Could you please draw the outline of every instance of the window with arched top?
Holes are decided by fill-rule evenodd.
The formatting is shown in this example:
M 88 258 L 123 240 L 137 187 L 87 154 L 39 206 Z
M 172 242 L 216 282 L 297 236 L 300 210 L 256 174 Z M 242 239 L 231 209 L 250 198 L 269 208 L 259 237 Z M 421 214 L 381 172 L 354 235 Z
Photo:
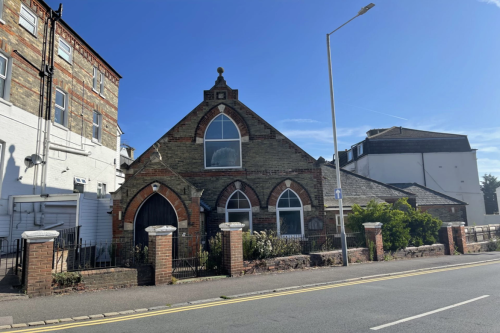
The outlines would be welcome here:
M 278 234 L 284 236 L 299 236 L 304 234 L 303 211 L 302 203 L 297 194 L 290 189 L 286 189 L 279 198 L 276 209 L 277 215 L 277 226 Z
M 221 114 L 213 119 L 207 128 L 204 139 L 205 153 L 205 168 L 230 168 L 241 167 L 241 139 L 239 130 L 235 123 L 228 116 Z
M 226 222 L 239 222 L 245 225 L 242 231 L 248 231 L 252 232 L 252 214 L 250 202 L 244 193 L 238 190 L 234 192 L 226 204 Z

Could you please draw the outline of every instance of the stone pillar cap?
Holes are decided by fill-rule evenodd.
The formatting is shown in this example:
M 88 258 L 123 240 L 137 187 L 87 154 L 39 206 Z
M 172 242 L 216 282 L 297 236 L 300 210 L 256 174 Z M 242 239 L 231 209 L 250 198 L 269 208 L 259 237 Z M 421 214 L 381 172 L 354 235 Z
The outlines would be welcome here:
M 21 237 L 28 240 L 28 242 L 50 242 L 54 240 L 54 238 L 58 237 L 59 236 L 59 232 L 54 230 L 36 230 L 34 231 L 26 231 L 22 233 Z
M 383 224 L 384 223 L 378 222 L 365 222 L 367 223 L 363 223 L 363 226 L 366 228 L 364 229 L 371 228 L 381 228 Z
M 452 225 L 452 223 L 450 222 L 443 222 L 442 225 L 442 227 L 451 227 Z
M 239 222 L 229 222 L 225 223 L 221 223 L 219 226 L 219 228 L 223 231 L 235 231 L 242 230 L 242 229 L 245 225 Z
M 145 229 L 146 232 L 148 232 L 148 235 L 152 236 L 161 235 L 169 235 L 173 233 L 173 232 L 177 230 L 177 228 L 173 226 L 169 225 L 162 225 L 164 226 L 159 225 L 157 226 L 150 226 Z
M 455 227 L 460 226 L 465 226 L 465 222 L 449 222 L 451 225 Z

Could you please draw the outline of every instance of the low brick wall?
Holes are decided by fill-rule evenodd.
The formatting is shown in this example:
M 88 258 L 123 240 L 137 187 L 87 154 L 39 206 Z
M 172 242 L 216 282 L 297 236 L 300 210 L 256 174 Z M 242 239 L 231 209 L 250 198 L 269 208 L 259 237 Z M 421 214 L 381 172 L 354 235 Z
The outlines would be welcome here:
M 145 265 L 135 268 L 114 268 L 90 270 L 79 272 L 82 276 L 83 282 L 73 286 L 67 287 L 63 287 L 53 284 L 52 289 L 54 293 L 63 293 L 79 291 L 99 290 L 132 287 L 136 286 L 153 284 L 154 280 L 154 271 L 152 265 Z
M 393 257 L 393 259 L 407 259 L 423 257 L 429 257 L 445 255 L 445 246 L 442 244 L 434 244 L 432 245 L 425 245 L 418 247 L 409 247 L 395 251 L 384 251 L 385 254 Z
M 298 255 L 286 257 L 281 257 L 266 259 L 248 261 L 244 261 L 244 270 L 245 274 L 261 273 L 266 272 L 300 269 L 311 267 L 342 265 L 342 253 L 341 249 L 336 251 L 333 251 L 309 254 L 310 255 Z M 369 261 L 369 250 L 365 248 L 348 249 L 348 255 L 350 263 L 361 262 L 365 262 Z
M 490 241 L 483 241 L 485 242 L 469 243 L 467 245 L 467 251 L 468 253 L 472 253 L 485 252 L 492 251 L 489 247 L 490 245 Z

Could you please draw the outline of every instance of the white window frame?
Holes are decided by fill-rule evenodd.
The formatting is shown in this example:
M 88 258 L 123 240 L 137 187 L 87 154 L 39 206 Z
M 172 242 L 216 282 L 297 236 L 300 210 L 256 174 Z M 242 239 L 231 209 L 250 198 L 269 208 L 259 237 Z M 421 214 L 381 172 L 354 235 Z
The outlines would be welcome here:
M 97 77 L 98 71 L 96 67 L 93 67 L 93 73 L 92 90 L 97 93 L 98 93 L 97 88 L 96 90 L 97 86 Z
M 72 63 L 73 57 L 73 47 L 67 42 L 64 39 L 60 38 L 59 39 L 58 54 L 61 58 L 70 63 Z M 69 53 L 61 47 L 61 44 L 63 44 L 67 46 L 70 50 Z M 69 59 L 64 58 L 60 53 L 62 53 L 61 52 L 67 55 L 68 55 Z
M 1 98 L 5 100 L 9 100 L 6 97 L 7 88 L 8 82 L 9 66 L 10 59 L 8 58 L 4 55 L 0 53 L 0 57 L 4 58 L 6 60 L 5 65 L 5 75 L 2 75 L 0 72 L 0 78 L 4 80 L 4 86 L 3 97 L 0 97 Z
M 239 128 L 234 120 L 226 114 L 222 113 L 212 119 L 208 125 L 205 131 L 204 138 L 204 165 L 205 169 L 241 169 L 242 167 L 242 152 L 241 137 L 241 133 Z M 220 141 L 218 142 L 229 141 L 235 141 L 238 140 L 239 142 L 239 153 L 240 157 L 239 162 L 239 166 L 217 167 L 207 167 L 206 162 L 206 142 L 213 142 Z M 239 138 L 237 139 L 206 139 L 206 134 L 209 128 L 213 121 L 223 115 L 225 116 L 232 121 L 236 128 L 237 129 Z
M 102 199 L 106 197 L 107 186 L 106 183 L 102 182 L 98 182 L 97 185 L 97 189 L 96 194 L 97 192 L 97 197 L 98 199 Z M 100 195 L 99 193 L 99 188 L 101 191 Z
M 105 97 L 103 96 L 104 92 L 104 81 L 105 77 L 104 73 L 100 72 L 99 73 L 99 94 L 101 97 Z
M 240 190 L 235 190 L 229 197 L 229 198 L 226 203 L 225 212 L 225 221 L 228 222 L 235 222 L 233 221 L 229 221 L 229 213 L 234 212 L 248 212 L 249 214 L 249 230 L 251 234 L 253 233 L 252 212 L 252 206 L 250 201 L 246 195 L 245 194 L 245 193 Z M 240 192 L 245 197 L 248 202 L 249 206 L 249 208 L 228 209 L 227 207 L 232 196 L 236 194 L 236 192 Z
M 301 236 L 302 237 L 305 235 L 304 230 L 304 225 L 303 206 L 302 202 L 299 196 L 296 192 L 289 188 L 286 188 L 280 195 L 276 203 L 276 216 L 277 230 L 278 236 L 283 237 L 297 237 Z M 297 211 L 300 210 L 301 234 L 293 234 L 281 235 L 280 226 L 280 218 L 279 220 L 280 211 Z M 278 205 L 279 205 L 279 201 L 283 195 L 288 190 L 295 194 L 297 197 L 300 203 L 300 207 L 295 207 L 279 208 Z
M 36 36 L 37 32 L 38 20 L 38 16 L 34 13 L 27 7 L 25 5 L 21 4 L 19 24 L 24 27 L 27 31 Z M 34 21 L 33 29 L 34 27 L 34 32 L 29 31 L 31 30 L 27 27 L 22 23 L 21 18 L 22 18 L 28 22 L 27 24 L 31 26 L 29 22 L 29 18 L 23 13 L 23 8 L 27 13 L 27 14 L 32 16 L 33 17 L 35 22 Z
M 93 142 L 96 142 L 101 143 L 102 141 L 102 114 L 95 110 L 94 109 L 93 114 L 92 139 Z M 98 128 L 98 138 L 94 138 L 94 130 L 93 130 L 95 126 Z M 94 114 L 98 114 L 98 118 L 99 124 L 95 125 L 97 124 L 94 122 Z
M 77 184 L 83 185 L 83 192 L 85 192 L 86 185 L 88 184 L 86 178 L 82 177 L 75 176 L 74 179 L 74 185 Z
M 351 148 L 350 150 L 348 150 L 347 154 L 347 158 L 348 162 L 352 161 L 354 159 L 353 156 L 353 152 Z
M 54 104 L 55 104 L 55 108 L 58 109 L 62 110 L 63 116 L 63 120 L 62 124 L 55 121 L 55 112 L 54 115 L 54 124 L 55 124 L 66 127 L 67 125 L 67 104 L 68 106 L 67 99 L 67 93 L 62 90 L 58 88 L 56 88 L 56 96 L 58 91 L 59 92 L 64 95 L 64 106 L 61 106 L 56 103 L 57 99 L 55 99 Z
M 362 155 L 363 155 L 363 145 L 362 143 L 358 145 L 357 148 L 357 153 L 358 157 Z

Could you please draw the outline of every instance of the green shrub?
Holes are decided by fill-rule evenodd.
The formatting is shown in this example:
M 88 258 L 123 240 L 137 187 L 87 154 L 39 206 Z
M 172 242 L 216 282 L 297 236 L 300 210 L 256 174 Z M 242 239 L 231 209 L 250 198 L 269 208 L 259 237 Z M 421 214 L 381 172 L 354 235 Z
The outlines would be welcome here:
M 79 272 L 61 272 L 59 273 L 52 274 L 53 276 L 53 283 L 63 287 L 70 286 L 71 286 L 78 283 L 83 282 L 83 279 Z
M 399 199 L 395 204 L 378 203 L 373 200 L 369 202 L 366 208 L 362 208 L 358 205 L 353 205 L 352 212 L 348 217 L 348 221 L 346 225 L 354 232 L 364 232 L 364 228 L 362 224 L 366 222 L 379 222 L 383 223 L 382 230 L 383 245 L 385 250 L 396 250 L 401 248 L 405 248 L 409 245 L 419 246 L 425 244 L 432 244 L 437 242 L 439 229 L 442 223 L 439 219 L 434 218 L 430 214 L 416 210 L 412 206 L 408 204 L 407 198 Z
M 213 270 L 220 269 L 222 265 L 222 234 L 218 232 L 215 236 L 210 238 L 208 242 L 209 242 L 209 252 L 203 251 L 202 254 L 202 260 L 206 260 L 206 268 L 209 270 Z

